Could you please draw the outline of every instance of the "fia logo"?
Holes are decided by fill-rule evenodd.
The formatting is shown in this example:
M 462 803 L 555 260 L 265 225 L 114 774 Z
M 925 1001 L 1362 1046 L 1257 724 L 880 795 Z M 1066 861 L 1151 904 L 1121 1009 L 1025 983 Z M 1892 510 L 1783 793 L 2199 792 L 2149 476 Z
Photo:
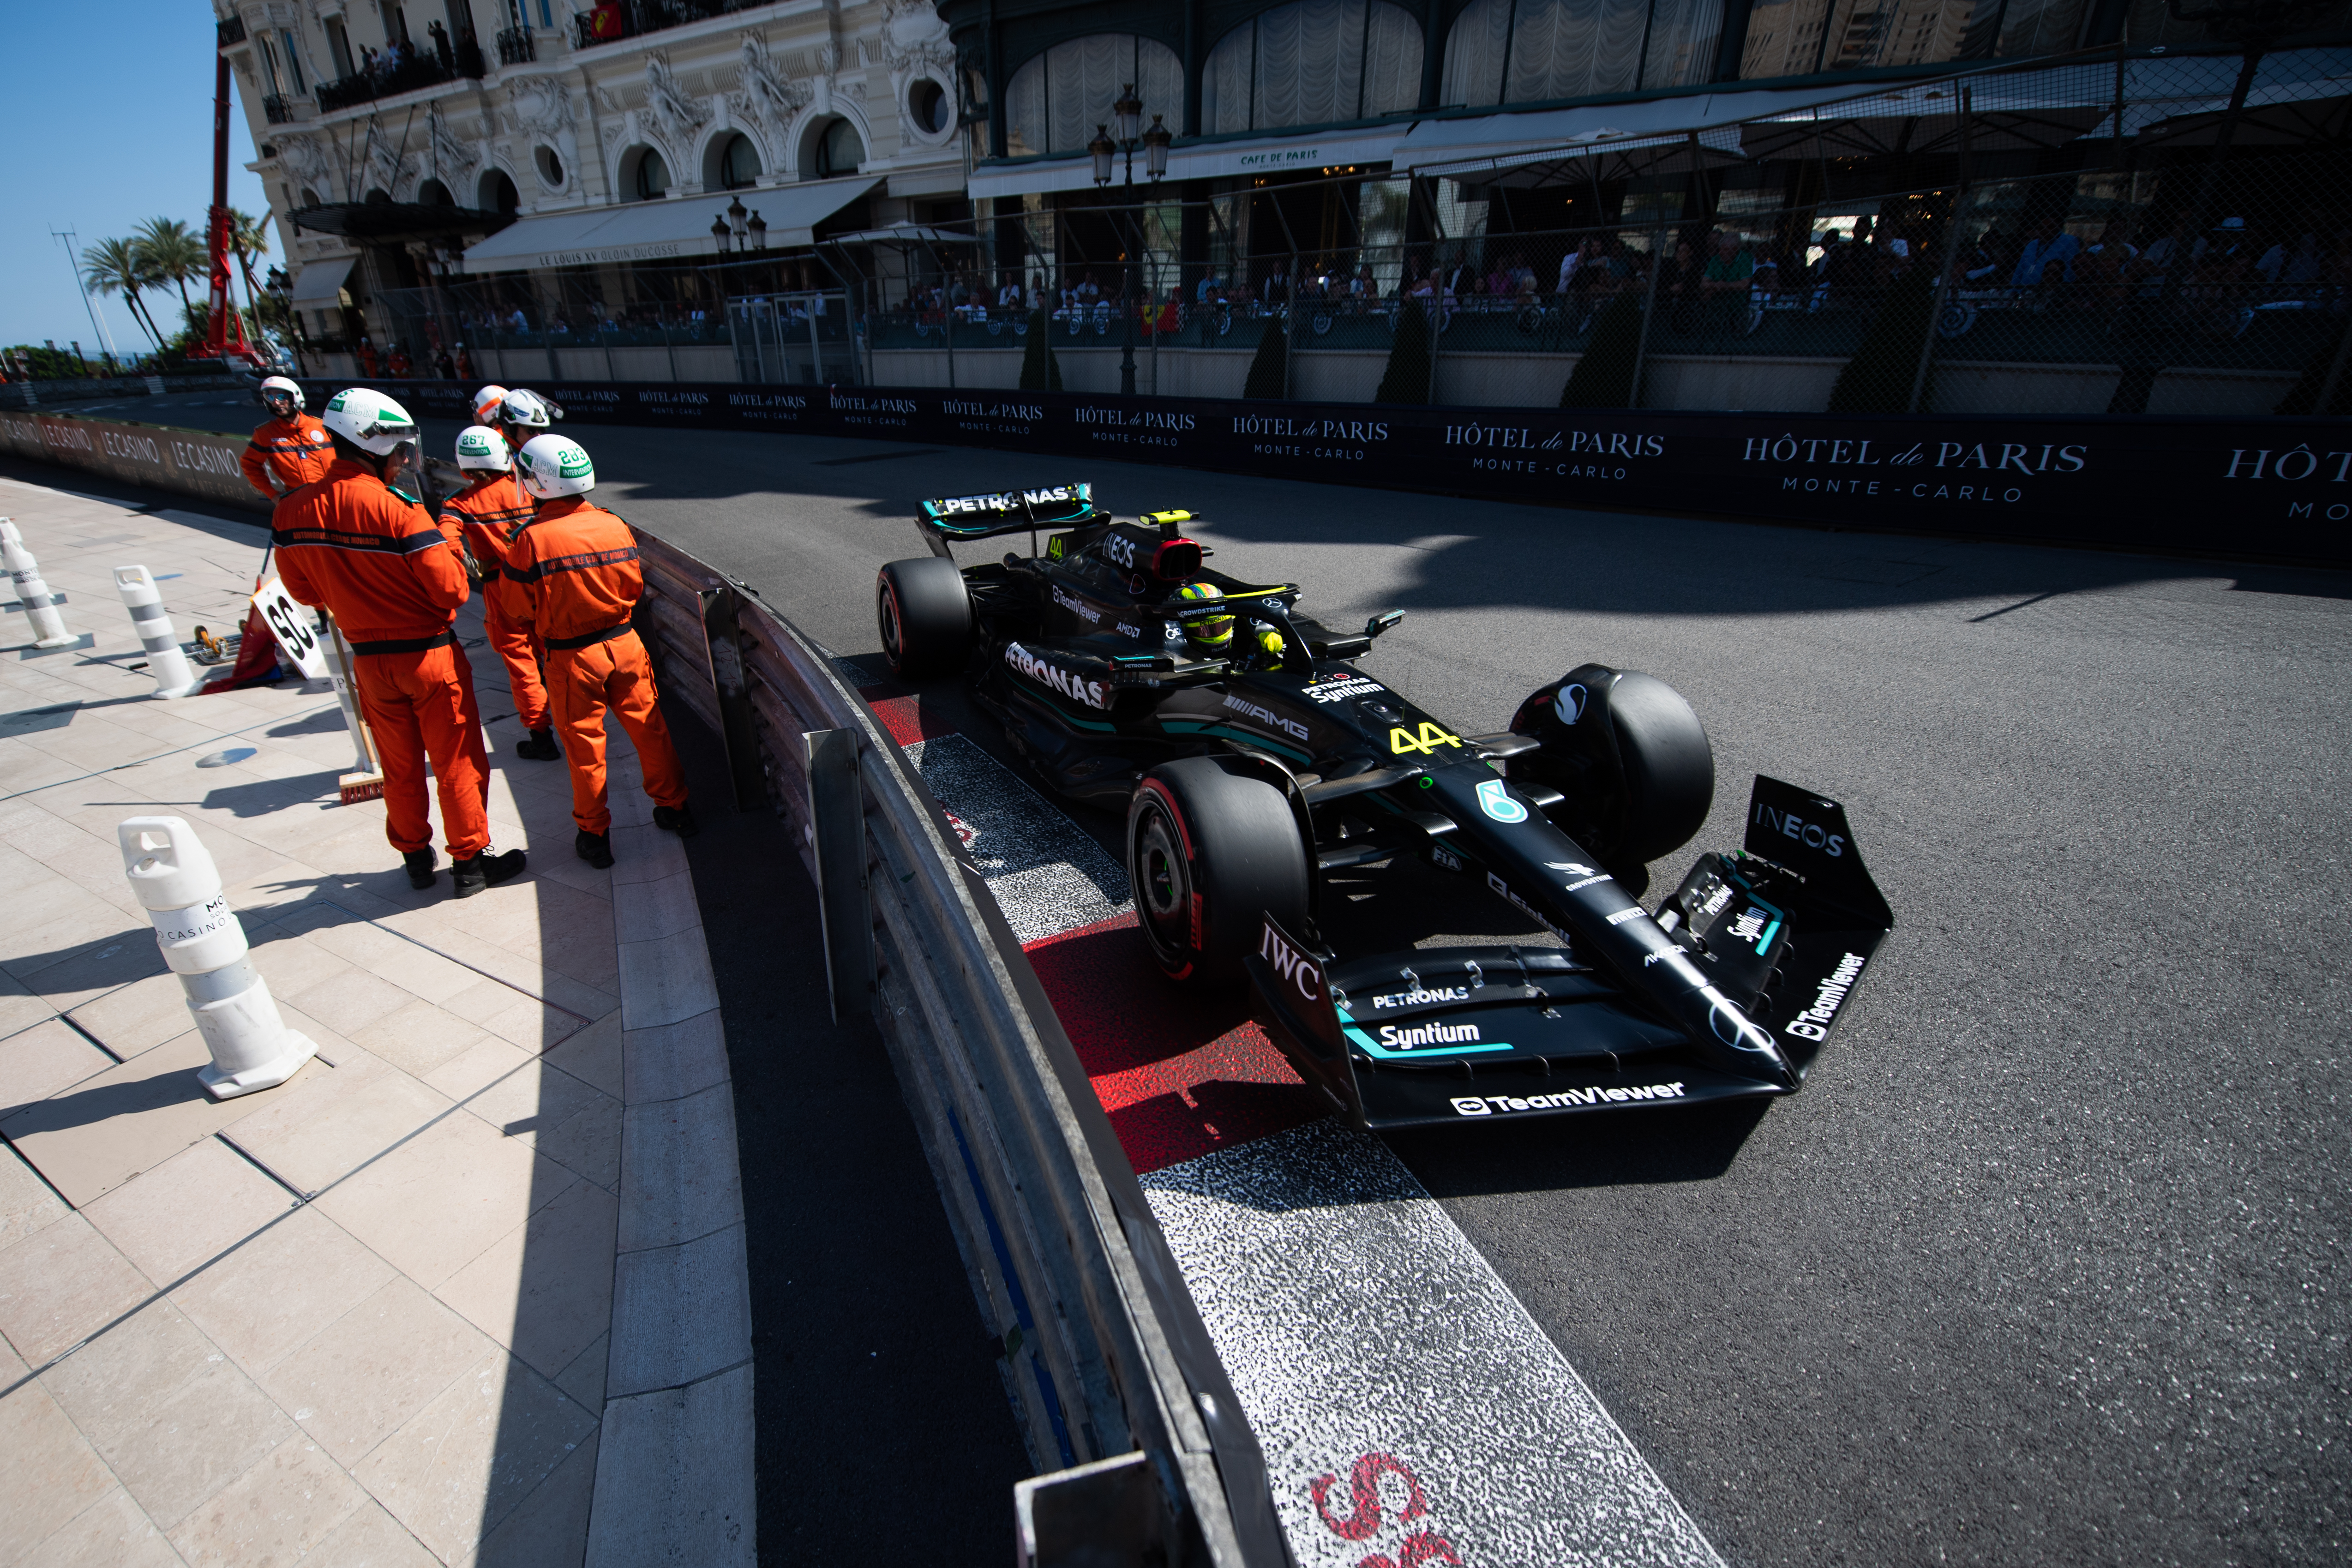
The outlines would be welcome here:
M 1579 722 L 1587 706 L 1589 694 L 1586 688 L 1580 682 L 1562 687 L 1555 697 L 1555 711 L 1562 723 L 1572 726 Z

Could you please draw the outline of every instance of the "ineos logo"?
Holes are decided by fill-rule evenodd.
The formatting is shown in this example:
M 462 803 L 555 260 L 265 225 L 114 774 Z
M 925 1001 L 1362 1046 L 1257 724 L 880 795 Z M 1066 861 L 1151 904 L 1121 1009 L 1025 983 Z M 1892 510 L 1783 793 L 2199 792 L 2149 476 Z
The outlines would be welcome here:
M 1120 566 L 1132 569 L 1137 565 L 1136 548 L 1132 542 L 1115 533 L 1105 540 L 1106 553 L 1113 563 Z

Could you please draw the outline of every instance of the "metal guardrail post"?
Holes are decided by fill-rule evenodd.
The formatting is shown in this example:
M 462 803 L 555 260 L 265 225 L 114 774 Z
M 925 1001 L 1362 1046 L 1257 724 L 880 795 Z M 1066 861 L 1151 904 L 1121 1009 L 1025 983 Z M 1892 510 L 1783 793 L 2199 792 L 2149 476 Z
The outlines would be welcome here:
M 859 786 L 857 733 L 846 728 L 803 733 L 810 793 L 810 811 L 833 1019 L 837 1023 L 868 1010 L 876 979 L 863 803 Z

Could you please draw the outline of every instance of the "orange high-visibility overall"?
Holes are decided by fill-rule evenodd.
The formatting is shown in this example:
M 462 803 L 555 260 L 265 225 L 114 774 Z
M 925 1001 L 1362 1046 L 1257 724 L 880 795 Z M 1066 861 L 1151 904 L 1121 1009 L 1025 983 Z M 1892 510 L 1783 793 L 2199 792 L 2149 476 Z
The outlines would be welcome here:
M 511 538 L 532 517 L 532 502 L 512 474 L 479 470 L 472 486 L 445 500 L 439 521 L 445 532 L 458 531 L 483 571 L 484 628 L 489 644 L 505 665 L 519 720 L 527 731 L 549 729 L 549 701 L 541 673 L 541 646 L 530 625 L 530 610 L 520 585 L 504 579 L 503 569 Z
M 298 411 L 290 419 L 272 418 L 256 428 L 239 464 L 248 481 L 265 497 L 276 501 L 281 494 L 321 479 L 335 457 L 330 437 L 320 419 Z
M 297 602 L 327 607 L 352 645 L 362 710 L 374 735 L 383 773 L 387 839 L 404 855 L 431 847 L 425 771 L 428 756 L 437 786 L 448 853 L 453 859 L 468 859 L 488 848 L 487 759 L 469 664 L 452 630 L 457 610 L 470 597 L 467 578 L 456 552 L 426 510 L 393 493 L 369 468 L 339 457 L 321 481 L 289 493 L 274 510 L 272 538 L 281 581 Z
M 587 833 L 608 834 L 604 713 L 609 705 L 638 752 L 646 793 L 657 805 L 679 809 L 688 800 L 684 773 L 659 710 L 653 666 L 629 619 L 644 589 L 635 537 L 625 521 L 575 496 L 541 503 L 535 519 L 518 532 L 509 546 L 506 576 L 524 590 L 533 625 L 548 651 L 547 687 L 572 777 L 575 823 Z

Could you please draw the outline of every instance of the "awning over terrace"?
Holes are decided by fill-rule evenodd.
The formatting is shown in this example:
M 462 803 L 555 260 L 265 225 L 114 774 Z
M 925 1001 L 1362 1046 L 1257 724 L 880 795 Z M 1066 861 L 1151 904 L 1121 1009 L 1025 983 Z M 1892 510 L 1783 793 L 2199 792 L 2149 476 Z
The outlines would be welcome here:
M 340 293 L 353 264 L 352 258 L 322 258 L 304 264 L 299 269 L 289 299 L 292 307 L 302 309 L 320 309 L 340 304 Z
M 466 269 L 474 273 L 643 260 L 718 258 L 710 226 L 736 200 L 762 215 L 771 250 L 810 245 L 814 226 L 879 185 L 880 178 L 861 176 L 651 201 L 523 218 L 466 252 Z

